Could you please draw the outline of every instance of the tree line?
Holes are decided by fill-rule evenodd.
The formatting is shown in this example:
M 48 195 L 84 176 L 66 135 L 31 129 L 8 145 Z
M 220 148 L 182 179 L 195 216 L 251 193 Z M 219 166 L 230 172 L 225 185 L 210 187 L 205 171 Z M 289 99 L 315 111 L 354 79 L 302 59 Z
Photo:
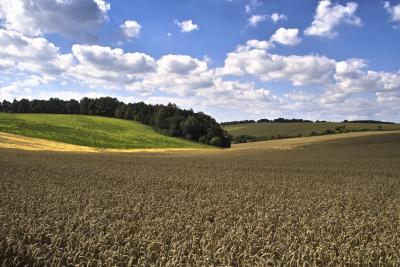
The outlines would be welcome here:
M 396 124 L 393 122 L 380 121 L 374 120 L 351 120 L 353 121 L 344 120 L 343 123 L 358 123 L 375 124 Z
M 324 120 L 318 120 L 314 121 L 310 120 L 298 119 L 292 118 L 294 119 L 279 118 L 271 120 L 269 119 L 249 120 L 243 120 L 235 121 L 223 122 L 220 124 L 225 126 L 228 125 L 246 124 L 255 123 L 267 123 L 271 122 L 290 123 L 319 123 L 328 122 Z M 374 120 L 353 120 L 351 121 L 345 120 L 341 122 L 344 123 L 355 123 L 376 124 L 397 124 L 393 122 L 380 121 Z
M 234 125 L 239 124 L 258 123 L 267 123 L 272 122 L 291 123 L 305 123 L 314 122 L 310 120 L 298 119 L 293 118 L 291 119 L 282 118 L 278 118 L 276 119 L 271 120 L 269 119 L 260 119 L 256 121 L 257 120 L 244 120 L 236 121 L 222 122 L 221 125 Z M 315 122 L 319 122 L 321 121 L 317 121 Z
M 229 148 L 231 144 L 231 138 L 216 121 L 214 118 L 202 112 L 195 112 L 192 110 L 185 110 L 180 108 L 174 104 L 162 105 L 153 105 L 142 102 L 136 103 L 125 103 L 115 98 L 110 97 L 92 98 L 85 97 L 79 101 L 72 99 L 67 101 L 56 98 L 51 98 L 48 100 L 33 100 L 23 99 L 10 102 L 5 100 L 0 103 L 0 112 L 19 113 L 41 113 L 64 114 L 76 114 L 102 116 L 133 120 L 150 126 L 158 132 L 170 136 L 179 137 L 209 145 L 225 148 Z

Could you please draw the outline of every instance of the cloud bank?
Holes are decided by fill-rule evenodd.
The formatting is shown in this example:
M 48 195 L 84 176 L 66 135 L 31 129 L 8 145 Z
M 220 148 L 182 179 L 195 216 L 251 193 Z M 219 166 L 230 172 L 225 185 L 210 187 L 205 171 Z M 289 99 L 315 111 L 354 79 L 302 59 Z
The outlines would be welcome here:
M 298 45 L 302 42 L 299 29 L 280 27 L 266 40 L 250 39 L 226 54 L 223 64 L 215 67 L 206 57 L 201 58 L 180 54 L 164 54 L 156 57 L 147 53 L 130 51 L 105 45 L 97 45 L 77 43 L 65 51 L 48 40 L 45 34 L 52 33 L 89 39 L 91 30 L 95 31 L 106 21 L 110 5 L 103 0 L 45 0 L 31 1 L 17 0 L 9 7 L 4 0 L 0 0 L 0 14 L 3 27 L 0 31 L 0 99 L 47 97 L 78 98 L 86 95 L 93 96 L 111 95 L 127 101 L 145 101 L 151 103 L 163 103 L 174 102 L 183 107 L 208 111 L 220 120 L 225 120 L 235 114 L 240 114 L 238 118 L 271 117 L 301 117 L 309 119 L 356 119 L 371 118 L 382 119 L 400 112 L 400 71 L 372 71 L 365 59 L 353 58 L 339 60 L 318 54 L 280 54 L 273 49 Z M 351 2 L 343 5 L 324 0 L 319 3 L 311 26 L 303 32 L 307 35 L 333 37 L 337 34 L 335 29 L 339 24 L 361 25 L 361 19 L 356 16 L 357 4 Z M 142 29 L 140 24 L 133 20 L 127 20 L 119 27 L 128 40 L 138 38 Z M 192 20 L 177 22 L 182 32 L 191 32 L 200 29 Z M 396 6 L 385 4 L 386 11 L 395 18 Z M 80 91 L 62 88 L 64 84 L 88 89 Z M 257 1 L 249 3 L 252 11 L 261 5 Z M 285 18 L 278 14 L 273 21 L 278 21 Z M 273 83 L 281 84 L 282 88 L 274 89 Z M 56 25 L 59 20 L 65 20 L 65 24 Z M 253 23 L 258 24 L 261 19 L 255 19 Z

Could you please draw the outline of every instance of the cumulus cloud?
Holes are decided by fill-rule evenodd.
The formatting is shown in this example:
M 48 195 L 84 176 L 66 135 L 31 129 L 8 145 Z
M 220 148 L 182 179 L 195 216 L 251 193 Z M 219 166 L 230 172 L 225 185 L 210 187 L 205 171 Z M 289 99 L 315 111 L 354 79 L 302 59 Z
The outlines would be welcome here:
M 327 92 L 324 96 L 326 102 L 333 101 L 341 101 L 351 94 L 355 93 L 374 92 L 400 91 L 400 72 L 381 72 L 368 70 L 367 62 L 361 59 L 351 59 L 339 62 L 324 56 L 314 55 L 305 55 L 301 56 L 295 55 L 285 56 L 274 54 L 268 51 L 270 42 L 266 41 L 250 40 L 243 46 L 239 46 L 235 52 L 228 53 L 224 66 L 219 72 L 220 75 L 249 76 L 248 75 L 256 77 L 262 81 L 273 81 L 286 80 L 291 82 L 295 86 L 318 84 Z
M 322 85 L 324 89 L 323 93 L 318 96 L 319 104 L 328 106 L 329 107 L 337 107 L 337 105 L 345 103 L 350 103 L 351 99 L 358 99 L 355 103 L 361 107 L 361 103 L 366 103 L 357 98 L 357 95 L 362 94 L 376 94 L 376 102 L 392 101 L 396 99 L 400 91 L 400 72 L 378 72 L 369 70 L 366 61 L 359 59 L 351 59 L 343 61 L 336 62 L 335 70 L 331 81 Z M 376 105 L 377 103 L 368 100 L 368 105 Z
M 59 84 L 63 81 L 76 82 L 90 89 L 95 96 L 100 96 L 104 93 L 95 93 L 103 88 L 113 90 L 103 94 L 124 98 L 129 93 L 131 101 L 144 101 L 156 103 L 163 101 L 175 102 L 186 107 L 205 110 L 218 108 L 217 118 L 222 119 L 222 109 L 228 113 L 234 110 L 253 116 L 272 117 L 284 117 L 299 116 L 311 119 L 344 118 L 365 116 L 378 119 L 400 111 L 398 103 L 400 96 L 400 72 L 369 71 L 367 62 L 361 59 L 351 59 L 339 61 L 320 55 L 281 55 L 272 53 L 273 43 L 277 42 L 275 37 L 268 40 L 249 40 L 227 55 L 223 66 L 219 68 L 209 68 L 207 57 L 200 59 L 185 55 L 164 55 L 157 59 L 144 53 L 130 52 L 105 46 L 85 45 L 74 45 L 69 54 L 62 54 L 59 48 L 42 37 L 29 37 L 15 31 L 0 29 L 0 98 L 29 97 L 47 98 L 50 96 L 79 98 L 84 95 L 73 91 L 51 92 L 40 89 L 47 84 Z M 289 87 L 287 93 L 282 95 L 267 86 L 269 81 L 288 81 L 296 88 Z M 317 88 L 311 94 L 303 86 Z M 365 98 L 362 94 L 369 94 L 369 98 Z
M 248 40 L 246 43 L 246 45 L 239 45 L 236 50 L 238 52 L 244 51 L 248 51 L 252 49 L 268 50 L 269 49 L 273 48 L 273 43 L 269 42 L 270 41 L 251 39 L 253 40 Z
M 299 32 L 299 30 L 294 28 L 290 28 L 288 29 L 284 28 L 280 28 L 274 33 L 276 34 L 272 35 L 270 41 L 279 43 L 285 45 L 292 46 L 296 45 L 300 43 Z
M 271 37 L 269 41 L 263 40 L 259 40 L 251 39 L 253 40 L 248 40 L 245 45 L 239 45 L 236 50 L 236 52 L 247 51 L 252 50 L 250 49 L 268 50 L 272 49 L 274 47 L 274 43 L 277 43 L 285 45 L 292 46 L 299 44 L 301 40 L 299 36 L 299 31 L 300 30 L 292 28 L 294 29 L 279 28 Z
M 266 20 L 267 19 L 266 15 L 252 15 L 248 20 L 248 24 L 251 26 L 255 27 L 260 23 Z
M 250 50 L 245 50 L 228 53 L 222 73 L 226 75 L 237 75 L 241 76 L 246 75 L 252 75 L 257 77 L 262 81 L 285 80 L 291 81 L 296 86 L 308 84 L 321 84 L 329 82 L 335 68 L 335 61 L 326 57 L 314 55 L 298 56 L 297 55 L 287 56 L 272 54 L 264 50 L 256 49 L 252 49 Z
M 281 20 L 287 20 L 287 16 L 283 14 L 275 13 L 273 13 L 270 17 L 271 20 L 275 23 L 279 22 Z
M 387 12 L 390 16 L 390 20 L 394 22 L 399 22 L 400 20 L 400 3 L 392 6 L 387 0 L 384 4 L 384 7 Z
M 325 37 L 333 38 L 338 34 L 334 30 L 335 27 L 341 24 L 347 24 L 357 26 L 361 26 L 362 22 L 360 18 L 355 15 L 358 5 L 354 2 L 350 2 L 345 5 L 336 4 L 332 4 L 331 0 L 323 0 L 319 2 L 319 3 L 311 26 L 307 28 L 304 32 L 304 34 L 309 35 Z
M 180 27 L 181 31 L 186 33 L 199 30 L 199 26 L 196 24 L 194 24 L 192 20 L 186 20 L 184 21 L 175 21 L 176 24 Z
M 68 54 L 59 54 L 59 48 L 52 43 L 48 42 L 45 38 L 39 37 L 34 38 L 25 36 L 17 32 L 3 29 L 0 29 L 0 56 L 3 62 L 2 66 L 3 70 L 21 71 L 29 73 L 36 73 L 43 76 L 44 75 L 50 76 L 59 74 L 66 70 L 72 63 L 72 57 Z
M 271 92 L 264 88 L 258 88 L 252 83 L 241 83 L 237 81 L 226 81 L 213 70 L 208 67 L 206 60 L 201 60 L 185 55 L 166 55 L 157 60 L 157 70 L 144 76 L 142 80 L 130 84 L 126 87 L 128 91 L 137 92 L 153 92 L 157 90 L 169 95 L 168 99 L 173 99 L 178 96 L 178 102 L 181 96 L 191 99 L 203 100 L 203 102 L 210 106 L 227 106 L 235 104 L 247 99 L 253 102 L 264 102 L 273 98 Z
M 165 93 L 174 94 L 181 96 L 191 96 L 196 95 L 198 91 L 213 86 L 214 76 L 213 71 L 209 69 L 206 61 L 197 59 L 186 55 L 163 55 L 157 62 L 157 71 L 145 76 L 142 81 L 132 84 L 128 88 L 129 91 L 152 91 L 156 89 Z
M 96 36 L 94 34 L 99 26 L 103 24 L 107 19 L 107 13 L 110 8 L 110 4 L 103 0 L 37 0 L 33 1 L 27 0 L 0 0 L 0 17 L 6 29 L 13 30 L 32 37 L 40 36 L 47 33 L 59 33 L 73 38 L 86 39 L 92 39 Z
M 113 49 L 109 47 L 98 46 L 96 45 L 91 46 L 83 45 L 73 45 L 72 50 L 72 54 L 75 60 L 75 65 L 68 70 L 68 74 L 76 78 L 88 86 L 93 87 L 97 86 L 104 87 L 117 88 L 134 82 L 141 78 L 144 74 L 155 71 L 157 67 L 156 61 L 151 57 L 142 53 L 126 53 L 121 49 Z
M 391 73 L 387 72 L 379 72 L 367 70 L 367 65 L 365 61 L 360 59 L 349 59 L 349 60 L 337 62 L 336 65 L 336 74 L 335 76 L 336 82 L 331 91 L 337 92 L 341 92 L 347 94 L 357 92 L 378 91 L 387 91 L 400 90 L 400 72 L 395 72 Z
M 141 30 L 141 25 L 135 21 L 129 20 L 128 20 L 124 22 L 120 27 L 126 39 L 131 40 L 139 37 Z
M 397 107 L 400 100 L 400 91 L 390 91 L 388 92 L 376 92 L 376 96 L 378 104 L 379 103 L 386 104 L 391 103 L 395 104 Z
M 6 86 L 2 87 L 0 87 L 0 99 L 7 99 L 11 100 L 15 98 L 25 98 L 31 94 L 33 89 L 41 85 L 49 83 L 52 79 L 48 79 L 38 76 L 34 75 L 27 77 L 22 78 L 24 79 L 17 80 L 12 82 Z
M 186 55 L 164 55 L 158 62 L 158 67 L 160 72 L 165 73 L 176 73 L 181 74 L 196 73 L 205 71 L 208 69 L 207 64 L 203 61 L 198 60 Z
M 278 98 L 269 89 L 263 88 L 259 88 L 253 83 L 249 83 L 234 81 L 225 81 L 221 79 L 215 80 L 214 87 L 200 91 L 197 97 L 203 100 L 201 104 L 206 107 L 217 107 L 228 110 L 235 110 L 238 106 L 243 112 L 254 115 L 264 112 L 274 105 Z
M 164 55 L 158 61 L 150 56 L 142 53 L 128 53 L 118 48 L 114 49 L 110 47 L 91 45 L 74 45 L 72 48 L 73 65 L 68 68 L 65 72 L 66 75 L 76 80 L 85 86 L 92 88 L 98 88 L 124 90 L 144 95 L 148 95 L 158 91 L 183 96 L 188 96 L 196 94 L 196 91 L 213 86 L 216 76 L 213 70 L 208 69 L 207 59 L 200 60 L 186 55 Z

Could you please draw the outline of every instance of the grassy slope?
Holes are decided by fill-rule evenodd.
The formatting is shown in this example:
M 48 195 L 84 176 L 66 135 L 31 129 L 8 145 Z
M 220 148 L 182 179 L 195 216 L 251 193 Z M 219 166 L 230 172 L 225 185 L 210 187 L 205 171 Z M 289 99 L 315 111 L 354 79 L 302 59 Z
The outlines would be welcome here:
M 182 139 L 165 136 L 158 133 L 149 127 L 133 121 L 110 118 L 92 116 L 74 115 L 38 114 L 14 114 L 0 113 L 0 132 L 3 132 L 44 139 L 77 145 L 102 148 L 199 148 L 204 146 L 199 144 Z
M 335 130 L 335 127 L 344 126 L 349 130 L 353 131 L 370 130 L 378 130 L 378 126 L 381 126 L 381 130 L 400 130 L 400 124 L 377 124 L 355 123 L 334 123 L 328 122 L 324 123 L 257 123 L 243 124 L 224 126 L 224 129 L 234 136 L 245 135 L 250 135 L 258 137 L 266 137 L 271 138 L 271 136 L 286 135 L 284 136 L 293 137 L 301 135 L 304 136 L 310 136 L 312 131 L 319 133 L 323 133 L 327 129 Z

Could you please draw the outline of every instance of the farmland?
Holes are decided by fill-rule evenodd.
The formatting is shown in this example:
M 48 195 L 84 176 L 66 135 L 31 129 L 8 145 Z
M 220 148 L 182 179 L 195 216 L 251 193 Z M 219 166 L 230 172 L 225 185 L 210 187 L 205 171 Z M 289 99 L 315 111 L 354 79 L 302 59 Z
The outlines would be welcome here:
M 205 146 L 197 143 L 182 139 L 162 135 L 156 132 L 148 126 L 133 121 L 95 116 L 73 115 L 47 114 L 20 114 L 0 113 L 0 132 L 8 133 L 66 143 L 76 145 L 99 148 L 129 149 L 136 148 L 200 148 Z
M 331 266 L 344 265 L 400 266 L 400 178 L 400 133 L 382 134 L 333 139 L 285 149 L 263 148 L 263 142 L 258 147 L 224 150 L 213 150 L 202 153 L 137 153 L 133 154 L 103 153 L 98 154 L 74 153 L 36 152 L 0 148 L 0 263 L 6 266 L 49 265 L 158 266 L 216 266 L 305 265 Z
M 269 122 L 267 123 L 252 123 L 229 125 L 224 126 L 224 129 L 234 136 L 246 135 L 253 136 L 261 140 L 265 140 L 289 137 L 309 136 L 314 135 L 325 134 L 327 130 L 333 133 L 339 129 L 339 132 L 362 131 L 387 130 L 400 130 L 400 124 L 386 124 L 364 123 L 346 123 L 324 122 L 319 122 L 311 123 L 307 122 L 303 123 L 291 123 Z

